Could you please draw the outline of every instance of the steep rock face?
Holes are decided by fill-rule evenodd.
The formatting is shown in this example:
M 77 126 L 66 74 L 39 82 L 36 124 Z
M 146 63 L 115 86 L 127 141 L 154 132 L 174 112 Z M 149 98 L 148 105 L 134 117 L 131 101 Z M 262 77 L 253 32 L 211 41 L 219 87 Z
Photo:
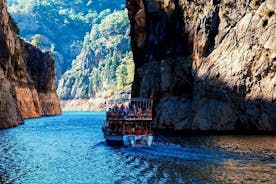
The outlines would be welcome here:
M 14 42 L 13 35 L 11 29 L 9 25 L 9 18 L 8 13 L 5 7 L 4 1 L 0 1 L 0 8 L 1 12 L 0 17 L 0 24 L 1 26 L 0 33 L 0 84 L 1 88 L 0 93 L 0 128 L 6 128 L 18 125 L 24 123 L 17 105 L 16 100 L 16 96 L 15 87 L 12 83 L 10 79 L 12 77 L 11 73 L 12 69 L 11 60 L 11 53 L 10 46 L 14 46 Z M 9 42 L 6 41 L 9 40 Z
M 149 97 L 153 93 L 155 106 L 155 127 L 162 129 L 168 128 L 176 130 L 215 130 L 224 131 L 229 130 L 252 131 L 276 131 L 276 89 L 276 11 L 276 2 L 272 0 L 265 0 L 247 1 L 241 0 L 234 2 L 227 0 L 200 1 L 176 0 L 128 0 L 127 6 L 131 25 L 132 46 L 135 64 L 135 77 L 132 92 L 133 96 Z
M 42 115 L 49 115 L 60 114 L 61 110 L 58 97 L 55 90 L 55 61 L 53 60 L 51 52 L 47 52 L 45 53 L 41 52 L 38 48 L 34 47 L 30 44 L 26 43 L 24 49 L 25 56 L 25 60 L 28 70 L 28 72 L 34 82 L 34 86 L 38 93 L 38 97 L 41 105 Z
M 4 72 L 1 67 L 0 70 L 0 85 L 1 89 L 0 96 L 0 129 L 15 126 L 19 124 L 22 124 L 23 122 L 21 115 L 19 111 L 16 103 L 14 86 L 12 86 L 10 82 L 6 77 L 4 74 Z
M 53 87 L 54 79 L 54 63 L 49 54 L 38 51 L 37 57 L 29 57 L 37 49 L 21 40 L 15 33 L 15 26 L 6 9 L 6 3 L 4 0 L 0 0 L 0 40 L 1 44 L 0 49 L 0 87 L 0 128 L 6 128 L 22 124 L 24 118 L 30 118 L 39 117 L 42 115 L 49 115 L 60 114 L 59 102 L 56 95 Z M 50 95 L 56 101 L 51 102 L 54 109 L 49 110 L 48 103 L 49 103 Z M 39 65 L 40 70 L 34 70 L 31 65 Z M 49 94 L 49 99 L 45 99 L 45 93 Z M 44 78 L 44 83 L 40 84 L 43 76 Z M 40 61 L 42 62 L 37 64 L 35 64 Z M 32 78 L 33 76 L 37 77 Z

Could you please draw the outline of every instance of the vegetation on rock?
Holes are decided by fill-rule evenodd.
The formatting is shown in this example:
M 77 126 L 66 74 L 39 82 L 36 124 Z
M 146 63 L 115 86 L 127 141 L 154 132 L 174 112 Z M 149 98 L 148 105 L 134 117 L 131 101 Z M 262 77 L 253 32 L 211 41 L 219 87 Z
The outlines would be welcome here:
M 32 38 L 32 42 L 31 40 L 32 45 L 39 47 L 42 47 L 43 45 L 42 36 L 39 34 L 34 35 Z
M 111 95 L 115 92 L 123 89 L 133 81 L 134 67 L 130 46 L 129 31 L 129 24 L 127 15 L 127 11 L 115 11 L 109 15 L 108 15 L 98 24 L 93 25 L 90 33 L 85 36 L 83 43 L 83 48 L 80 54 L 73 63 L 71 70 L 68 70 L 62 77 L 58 87 L 58 92 L 61 98 L 65 100 L 71 99 L 86 98 L 94 97 L 100 95 L 107 96 Z

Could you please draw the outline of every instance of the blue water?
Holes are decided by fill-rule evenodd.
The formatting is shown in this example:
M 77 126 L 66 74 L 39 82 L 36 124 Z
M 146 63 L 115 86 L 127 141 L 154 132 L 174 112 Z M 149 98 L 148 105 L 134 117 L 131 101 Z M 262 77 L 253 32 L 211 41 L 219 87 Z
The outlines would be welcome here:
M 90 183 L 94 184 L 99 183 L 217 183 L 276 183 L 276 136 L 200 136 L 172 137 L 156 136 L 152 147 L 118 148 L 113 148 L 106 145 L 101 132 L 101 124 L 104 119 L 104 113 L 65 113 L 60 116 L 26 120 L 24 125 L 14 128 L 0 131 L 0 183 L 24 183 L 28 184 L 35 183 Z

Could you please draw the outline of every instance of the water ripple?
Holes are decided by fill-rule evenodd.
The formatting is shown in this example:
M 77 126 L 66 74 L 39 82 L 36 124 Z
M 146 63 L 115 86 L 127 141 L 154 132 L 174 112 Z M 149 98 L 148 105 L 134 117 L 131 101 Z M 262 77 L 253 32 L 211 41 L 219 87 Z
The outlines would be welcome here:
M 116 183 L 120 184 L 137 183 L 262 183 L 273 183 L 276 179 L 276 136 L 198 136 L 170 137 L 156 136 L 152 147 L 116 148 L 110 147 L 105 144 L 101 131 L 101 123 L 104 119 L 104 113 L 66 113 L 61 116 L 27 120 L 24 125 L 19 127 L 0 131 L 0 183 L 67 183 Z

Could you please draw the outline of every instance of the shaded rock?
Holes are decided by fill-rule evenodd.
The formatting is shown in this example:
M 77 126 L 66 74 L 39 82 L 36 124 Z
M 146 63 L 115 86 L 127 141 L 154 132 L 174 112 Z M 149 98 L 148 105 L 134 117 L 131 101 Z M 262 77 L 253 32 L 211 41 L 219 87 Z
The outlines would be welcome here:
M 51 52 L 49 52 L 43 53 L 42 51 L 28 43 L 25 43 L 24 48 L 25 52 L 24 50 L 25 56 L 24 54 L 26 64 L 30 75 L 32 80 L 34 81 L 34 85 L 38 92 L 44 92 L 48 91 L 50 92 L 54 92 L 55 88 L 54 87 L 54 78 L 55 80 L 54 65 L 55 61 L 53 60 Z
M 154 122 L 154 126 L 159 128 L 162 129 L 171 129 L 178 130 L 189 129 L 191 125 L 190 123 L 191 119 L 191 115 L 192 101 L 188 99 L 171 96 L 169 97 L 165 97 L 161 99 L 156 109 L 157 114 L 155 115 L 159 118 L 158 119 L 156 118 Z M 178 122 L 177 124 L 174 122 Z
M 195 112 L 193 116 L 192 125 L 192 130 L 215 130 L 219 131 L 226 130 L 233 130 L 235 129 L 238 118 L 237 117 L 237 112 L 233 109 L 227 104 L 220 101 L 208 99 L 201 98 L 201 99 L 193 101 L 193 111 Z
M 137 41 L 140 33 L 136 31 L 139 24 L 133 18 L 137 12 L 135 9 L 137 1 L 127 0 L 132 8 L 128 8 L 130 14 L 132 46 L 136 70 L 132 92 L 132 96 L 138 96 L 149 97 L 149 93 L 154 93 L 155 114 L 154 118 L 157 128 L 169 128 L 187 130 L 210 130 L 227 131 L 231 130 L 247 132 L 252 131 L 269 131 L 276 132 L 275 86 L 276 76 L 276 47 L 275 43 L 276 35 L 276 26 L 275 22 L 276 14 L 276 2 L 272 0 L 266 0 L 256 4 L 250 1 L 239 1 L 233 2 L 224 0 L 218 1 L 190 1 L 186 0 L 172 1 L 157 0 L 153 1 L 145 1 L 138 7 L 144 7 L 146 13 L 144 17 L 146 24 L 145 39 L 143 43 L 138 45 Z M 183 113 L 184 120 L 172 114 Z M 193 105 L 187 105 L 187 101 Z M 169 112 L 168 109 L 175 109 Z M 177 100 L 183 98 L 187 100 Z

